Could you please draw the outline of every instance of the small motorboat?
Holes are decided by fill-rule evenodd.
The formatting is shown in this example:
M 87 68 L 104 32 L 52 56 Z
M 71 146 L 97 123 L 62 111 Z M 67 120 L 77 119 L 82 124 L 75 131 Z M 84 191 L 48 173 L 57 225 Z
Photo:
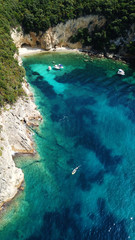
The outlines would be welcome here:
M 117 74 L 120 75 L 124 76 L 125 74 L 124 70 L 120 69 L 119 68 Z
M 48 70 L 50 71 L 52 69 L 51 66 L 48 66 Z
M 60 69 L 59 65 L 54 65 L 54 69 L 59 70 L 60 70 Z
M 73 168 L 72 175 L 74 175 L 80 166 L 77 166 L 74 170 Z
M 56 65 L 54 65 L 54 69 L 58 70 L 63 69 L 63 66 L 60 64 Z

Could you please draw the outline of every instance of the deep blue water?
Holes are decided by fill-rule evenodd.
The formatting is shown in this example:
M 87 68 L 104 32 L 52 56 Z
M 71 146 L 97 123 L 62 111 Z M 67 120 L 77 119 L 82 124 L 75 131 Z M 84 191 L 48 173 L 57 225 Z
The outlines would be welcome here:
M 2 219 L 0 238 L 2 240 L 10 239 L 45 240 L 122 240 L 135 239 L 135 77 L 135 72 L 126 65 L 121 63 L 110 60 L 102 59 L 92 59 L 81 54 L 49 53 L 24 58 L 23 62 L 26 72 L 27 79 L 34 93 L 36 103 L 43 117 L 43 122 L 39 129 L 34 130 L 35 134 L 34 137 L 36 144 L 36 148 L 39 155 L 35 160 L 30 157 L 20 158 L 16 159 L 16 164 L 23 169 L 25 176 L 25 190 L 17 196 L 7 210 Z M 47 70 L 48 65 L 52 65 L 62 63 L 65 68 L 60 71 L 52 69 L 49 73 Z M 127 74 L 123 77 L 119 77 L 116 73 L 119 68 L 123 68 Z M 80 166 L 76 173 L 72 176 L 72 171 L 76 166 Z

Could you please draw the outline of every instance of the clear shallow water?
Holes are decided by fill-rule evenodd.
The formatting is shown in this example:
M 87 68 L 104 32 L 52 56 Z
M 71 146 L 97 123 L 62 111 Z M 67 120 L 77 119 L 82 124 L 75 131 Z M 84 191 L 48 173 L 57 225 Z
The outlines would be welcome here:
M 123 64 L 104 59 L 100 60 L 92 60 L 79 54 L 49 53 L 47 54 L 24 58 L 23 61 L 27 77 L 35 95 L 35 100 L 42 114 L 44 120 L 39 130 L 35 130 L 34 136 L 39 157 L 34 159 L 30 157 L 16 159 L 17 166 L 23 169 L 25 176 L 25 190 L 19 193 L 2 217 L 0 227 L 0 240 L 14 239 L 43 240 L 89 240 L 122 240 L 135 239 L 135 84 L 135 72 Z M 63 71 L 52 70 L 48 73 L 47 68 L 49 65 L 53 66 L 53 60 L 55 64 L 62 63 L 64 67 Z M 122 78 L 116 75 L 117 68 L 123 68 L 126 72 L 126 76 Z M 80 164 L 80 167 L 74 176 L 71 174 L 73 169 Z

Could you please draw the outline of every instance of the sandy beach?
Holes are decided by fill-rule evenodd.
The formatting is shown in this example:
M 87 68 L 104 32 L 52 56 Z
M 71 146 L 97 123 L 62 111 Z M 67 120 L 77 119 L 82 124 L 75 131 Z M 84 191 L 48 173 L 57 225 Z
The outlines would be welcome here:
M 19 52 L 19 56 L 23 56 L 37 54 L 38 53 L 45 52 L 45 50 L 38 48 L 24 47 L 22 48 L 18 48 Z
M 82 50 L 78 49 L 72 49 L 64 47 L 59 47 L 55 49 L 53 48 L 47 51 L 43 49 L 37 48 L 28 47 L 25 47 L 17 49 L 19 50 L 19 55 L 20 57 L 30 55 L 34 55 L 39 53 L 54 52 L 54 51 L 57 52 L 79 52 Z

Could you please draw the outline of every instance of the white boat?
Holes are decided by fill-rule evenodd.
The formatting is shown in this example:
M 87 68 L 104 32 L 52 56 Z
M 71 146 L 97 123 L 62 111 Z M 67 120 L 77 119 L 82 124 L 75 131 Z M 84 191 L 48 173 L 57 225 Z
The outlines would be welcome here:
M 64 67 L 60 64 L 56 65 L 54 65 L 54 69 L 59 70 L 63 68 Z
M 77 166 L 74 170 L 73 168 L 72 175 L 74 175 L 80 166 Z
M 124 76 L 125 74 L 124 70 L 120 69 L 119 68 L 117 74 L 120 75 Z
M 54 69 L 59 70 L 60 70 L 60 69 L 59 65 L 54 65 Z
M 52 69 L 51 66 L 48 66 L 48 70 L 50 71 Z

